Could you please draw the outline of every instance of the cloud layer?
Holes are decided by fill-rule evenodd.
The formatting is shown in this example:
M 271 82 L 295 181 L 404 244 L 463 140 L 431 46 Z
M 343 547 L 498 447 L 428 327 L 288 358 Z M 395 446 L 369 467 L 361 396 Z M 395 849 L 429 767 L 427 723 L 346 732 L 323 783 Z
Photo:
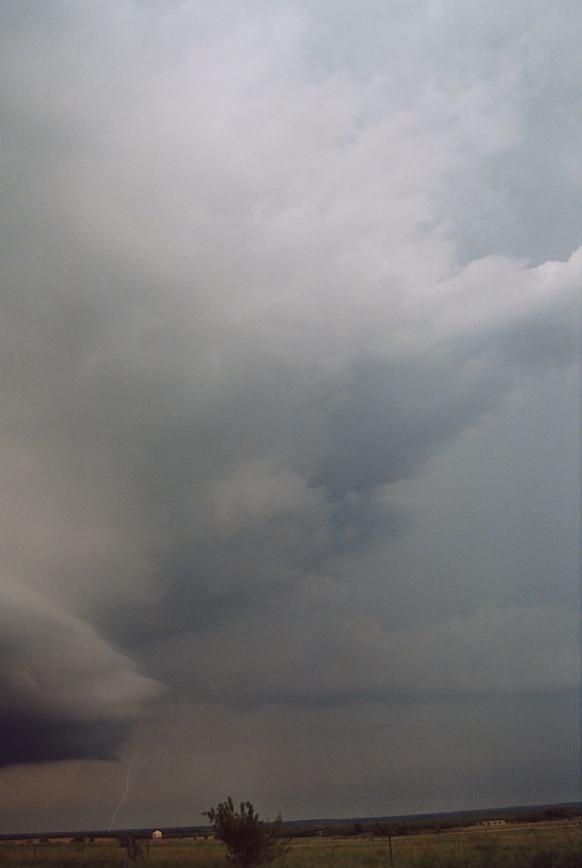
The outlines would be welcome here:
M 550 187 L 567 204 L 580 167 L 557 134 L 550 145 L 537 128 L 536 111 L 548 106 L 560 130 L 576 128 L 571 85 L 576 76 L 569 30 L 545 4 L 516 5 L 501 28 L 498 8 L 469 15 L 459 3 L 367 4 L 361 19 L 369 52 L 352 39 L 353 10 L 306 3 L 249 4 L 128 3 L 65 3 L 4 7 L 0 109 L 6 126 L 1 361 L 6 383 L 1 397 L 3 490 L 1 561 L 6 577 L 0 679 L 2 764 L 112 756 L 163 682 L 191 701 L 244 708 L 276 703 L 308 708 L 365 702 L 422 703 L 575 689 L 573 616 L 559 600 L 551 607 L 533 591 L 507 608 L 484 588 L 463 609 L 444 616 L 430 601 L 431 566 L 425 562 L 416 578 L 423 619 L 406 624 L 407 602 L 397 594 L 391 543 L 414 531 L 417 514 L 405 491 L 435 460 L 550 375 L 569 376 L 579 354 L 578 298 L 582 258 L 566 223 L 540 246 L 540 202 L 526 207 L 519 167 L 540 195 Z M 544 76 L 557 45 L 565 56 L 562 82 Z M 463 569 L 460 550 L 450 571 Z

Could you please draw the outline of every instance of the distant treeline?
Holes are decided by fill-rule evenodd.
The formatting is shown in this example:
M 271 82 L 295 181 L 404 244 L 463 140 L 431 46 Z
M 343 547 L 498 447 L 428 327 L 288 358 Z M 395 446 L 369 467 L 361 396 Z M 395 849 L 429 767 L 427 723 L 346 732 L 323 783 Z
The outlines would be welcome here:
M 496 814 L 486 815 L 481 811 L 473 815 L 463 812 L 460 816 L 451 815 L 441 818 L 421 818 L 395 822 L 375 821 L 336 821 L 332 824 L 317 826 L 299 824 L 295 825 L 285 824 L 284 835 L 294 838 L 321 836 L 326 837 L 354 837 L 365 835 L 377 837 L 402 836 L 423 832 L 443 832 L 449 830 L 472 826 L 478 823 L 498 819 L 510 823 L 533 823 L 551 820 L 562 820 L 582 816 L 582 806 L 555 806 L 546 808 L 524 810 L 520 809 L 512 810 L 505 809 Z

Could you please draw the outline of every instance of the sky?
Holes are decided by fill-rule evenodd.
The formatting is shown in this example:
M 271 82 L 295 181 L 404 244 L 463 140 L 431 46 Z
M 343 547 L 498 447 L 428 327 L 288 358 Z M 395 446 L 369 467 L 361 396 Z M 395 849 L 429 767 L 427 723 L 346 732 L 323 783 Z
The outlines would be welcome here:
M 582 284 L 581 7 L 577 0 L 248 0 L 101 0 L 6 0 L 0 6 L 1 221 L 0 390 L 0 831 L 10 832 L 197 824 L 204 810 L 228 796 L 249 800 L 267 817 L 350 817 L 580 800 L 580 289 Z

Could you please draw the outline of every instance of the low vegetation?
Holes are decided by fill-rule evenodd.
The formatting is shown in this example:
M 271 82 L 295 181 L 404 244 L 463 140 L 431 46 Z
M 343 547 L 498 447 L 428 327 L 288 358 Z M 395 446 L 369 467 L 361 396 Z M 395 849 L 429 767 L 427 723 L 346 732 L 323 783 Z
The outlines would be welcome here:
M 70 841 L 18 842 L 0 844 L 0 865 L 7 868 L 129 868 L 224 868 L 235 865 L 258 865 L 270 862 L 273 868 L 420 868 L 579 868 L 582 864 L 582 818 L 569 815 L 535 817 L 535 821 L 516 820 L 493 827 L 478 825 L 421 828 L 413 823 L 404 825 L 348 821 L 342 826 L 322 827 L 316 824 L 296 828 L 262 822 L 250 803 L 243 803 L 237 809 L 231 799 L 206 812 L 214 828 L 188 837 L 165 837 L 161 840 L 142 839 L 131 844 L 126 838 L 94 840 L 80 836 Z
M 227 861 L 242 868 L 249 866 L 270 863 L 285 854 L 288 848 L 282 832 L 282 820 L 280 816 L 273 823 L 266 823 L 260 819 L 251 802 L 241 802 L 238 811 L 235 806 L 231 797 L 205 812 L 212 826 L 214 834 L 227 848 Z

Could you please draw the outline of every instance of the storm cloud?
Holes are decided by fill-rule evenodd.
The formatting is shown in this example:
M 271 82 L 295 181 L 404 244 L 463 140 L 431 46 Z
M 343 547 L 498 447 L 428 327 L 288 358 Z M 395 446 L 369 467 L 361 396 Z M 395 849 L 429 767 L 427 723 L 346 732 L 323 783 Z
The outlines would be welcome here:
M 160 688 L 154 681 L 137 673 L 135 665 L 98 637 L 89 625 L 21 586 L 3 582 L 1 596 L 1 655 L 2 711 L 0 715 L 1 752 L 0 765 L 78 758 L 111 759 L 126 739 L 143 701 L 156 695 Z
M 572 88 L 578 74 L 571 31 L 547 5 L 515 3 L 501 28 L 499 7 L 469 15 L 459 3 L 362 4 L 362 46 L 350 36 L 353 8 L 309 3 L 251 4 L 128 3 L 3 4 L 0 115 L 7 133 L 3 152 L 1 396 L 2 534 L 0 564 L 6 577 L 1 608 L 0 725 L 1 765 L 115 757 L 137 721 L 161 716 L 161 695 L 193 708 L 314 710 L 379 703 L 388 708 L 573 692 L 577 685 L 576 630 L 567 587 L 551 602 L 534 570 L 528 591 L 503 597 L 497 565 L 485 580 L 454 584 L 473 556 L 452 525 L 442 532 L 452 558 L 437 603 L 431 555 L 419 560 L 422 479 L 518 401 L 535 401 L 553 378 L 570 385 L 579 360 L 579 295 L 582 254 L 566 216 L 582 175 L 567 137 L 541 135 L 536 112 L 547 111 L 560 130 L 577 130 Z M 545 75 L 557 46 L 564 59 L 561 82 Z M 544 213 L 541 201 L 549 189 L 566 210 Z M 533 184 L 532 202 L 524 204 L 524 177 Z M 433 499 L 448 501 L 446 481 Z

